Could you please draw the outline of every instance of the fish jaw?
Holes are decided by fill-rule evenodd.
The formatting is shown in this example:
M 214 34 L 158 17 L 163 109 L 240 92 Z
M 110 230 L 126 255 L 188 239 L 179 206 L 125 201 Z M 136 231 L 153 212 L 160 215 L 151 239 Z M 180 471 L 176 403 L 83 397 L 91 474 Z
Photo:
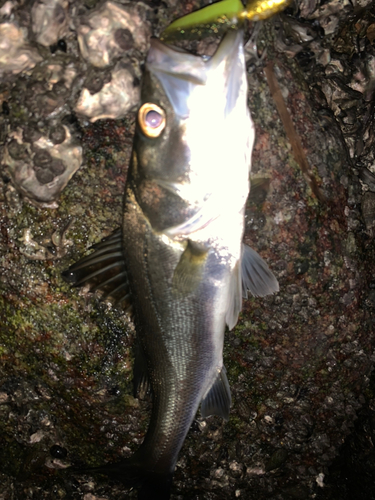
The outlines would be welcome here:
M 157 40 L 153 40 L 146 64 L 148 84 L 146 88 L 147 99 L 154 99 L 166 109 L 167 125 L 161 137 L 152 144 L 140 135 L 138 145 L 138 162 L 148 183 L 138 199 L 147 216 L 151 213 L 150 222 L 157 231 L 161 231 L 173 238 L 185 238 L 224 214 L 241 212 L 245 204 L 249 190 L 249 173 L 255 132 L 247 106 L 247 79 L 241 31 L 227 33 L 213 57 L 204 59 L 167 46 Z M 159 209 L 157 222 L 155 206 L 150 206 L 155 199 L 164 199 L 165 213 L 179 215 L 164 217 Z M 151 161 L 157 146 L 160 162 Z M 163 165 L 158 172 L 152 169 L 151 165 Z M 150 93 L 150 86 L 157 90 Z M 176 159 L 172 163 L 168 158 Z

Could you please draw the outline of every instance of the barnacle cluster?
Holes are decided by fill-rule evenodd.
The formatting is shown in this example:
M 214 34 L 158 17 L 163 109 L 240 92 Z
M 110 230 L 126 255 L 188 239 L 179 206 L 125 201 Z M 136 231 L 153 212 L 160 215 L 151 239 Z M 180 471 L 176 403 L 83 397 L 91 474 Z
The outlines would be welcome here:
M 53 201 L 81 165 L 82 161 L 82 147 L 73 139 L 68 127 L 64 125 L 51 126 L 48 136 L 44 135 L 36 129 L 18 129 L 9 133 L 8 141 L 4 148 L 3 159 L 8 168 L 14 183 L 25 196 L 41 203 L 54 205 Z
M 107 1 L 89 9 L 83 3 L 66 0 L 35 0 L 28 14 L 17 1 L 6 1 L 0 9 L 0 102 L 3 112 L 0 116 L 0 160 L 17 189 L 32 203 L 47 206 L 55 206 L 60 193 L 72 176 L 82 164 L 84 156 L 80 135 L 75 124 L 106 118 L 123 118 L 139 101 L 140 66 L 146 54 L 151 33 L 150 26 L 146 19 L 146 6 L 132 2 L 119 3 Z
M 326 112 L 320 114 L 322 126 L 327 127 L 333 120 L 339 125 L 348 155 L 348 164 L 354 167 L 352 171 L 361 181 L 359 188 L 349 182 L 347 176 L 342 176 L 341 182 L 350 192 L 346 213 L 349 229 L 357 228 L 361 224 L 360 220 L 361 214 L 368 234 L 374 235 L 375 219 L 375 155 L 374 151 L 375 139 L 374 127 L 375 119 L 375 9 L 367 7 L 373 3 L 367 0 L 358 3 L 358 8 L 364 8 L 360 15 L 352 13 L 352 5 L 334 0 L 318 7 L 314 3 L 301 1 L 299 20 L 287 15 L 277 21 L 276 44 L 279 51 L 296 60 L 308 79 L 316 100 L 324 108 L 331 111 L 332 115 Z M 351 14 L 345 23 L 339 21 L 345 11 Z M 330 183 L 323 167 L 320 171 L 324 182 Z M 360 205 L 362 214 L 357 209 Z M 321 43 L 324 36 L 325 44 Z

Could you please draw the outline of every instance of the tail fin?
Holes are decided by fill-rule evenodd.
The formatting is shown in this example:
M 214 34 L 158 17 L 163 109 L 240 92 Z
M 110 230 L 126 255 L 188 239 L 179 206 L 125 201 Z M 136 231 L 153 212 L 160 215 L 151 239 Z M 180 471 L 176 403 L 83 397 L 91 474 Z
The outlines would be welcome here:
M 121 482 L 125 486 L 130 488 L 135 487 L 138 491 L 138 500 L 169 500 L 170 498 L 173 475 L 172 473 L 158 473 L 145 470 L 140 466 L 134 464 L 132 458 L 129 459 L 119 462 L 98 467 L 88 468 L 72 468 L 68 470 L 75 474 L 94 474 L 105 475 L 109 477 L 113 480 Z

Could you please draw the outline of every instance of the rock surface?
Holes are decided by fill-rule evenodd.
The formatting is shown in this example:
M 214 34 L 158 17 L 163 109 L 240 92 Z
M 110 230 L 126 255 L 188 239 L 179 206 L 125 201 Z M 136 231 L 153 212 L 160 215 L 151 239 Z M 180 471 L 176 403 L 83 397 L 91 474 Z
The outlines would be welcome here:
M 361 452 L 353 443 L 354 424 L 369 467 L 373 471 L 374 407 L 374 383 L 369 384 L 375 343 L 374 241 L 375 201 L 374 118 L 375 62 L 375 7 L 372 1 L 351 2 L 334 0 L 323 2 L 302 0 L 281 15 L 262 24 L 255 50 L 253 40 L 246 45 L 249 74 L 249 104 L 258 134 L 253 155 L 253 188 L 248 202 L 245 240 L 263 256 L 280 280 L 280 293 L 273 297 L 246 300 L 238 326 L 226 335 L 225 362 L 234 400 L 229 421 L 196 418 L 179 457 L 172 499 L 341 499 L 372 498 L 372 483 L 365 492 L 348 484 L 338 470 L 346 468 L 344 441 L 357 458 Z M 131 455 L 142 439 L 148 423 L 150 399 L 136 400 L 131 396 L 133 327 L 126 314 L 82 291 L 68 288 L 59 273 L 120 224 L 123 191 L 131 149 L 141 72 L 150 34 L 157 36 L 173 19 L 208 2 L 190 1 L 109 2 L 56 0 L 46 16 L 47 2 L 3 2 L 0 7 L 0 156 L 1 160 L 0 195 L 0 499 L 75 499 L 79 500 L 137 498 L 119 484 L 85 475 L 76 477 L 65 470 L 68 465 L 98 465 Z M 221 33 L 205 28 L 199 40 L 186 36 L 175 43 L 200 52 L 211 53 Z M 117 104 L 119 88 L 127 89 L 122 104 Z M 51 35 L 49 24 L 58 25 Z

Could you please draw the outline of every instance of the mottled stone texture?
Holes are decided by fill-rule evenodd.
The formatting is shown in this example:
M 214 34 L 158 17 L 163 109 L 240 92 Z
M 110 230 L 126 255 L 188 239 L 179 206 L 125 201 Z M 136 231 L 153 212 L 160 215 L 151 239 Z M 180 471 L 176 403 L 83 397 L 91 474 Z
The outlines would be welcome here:
M 332 485 L 329 468 L 357 419 L 366 410 L 366 427 L 355 425 L 363 443 L 371 443 L 374 384 L 368 384 L 373 361 L 375 293 L 374 267 L 375 175 L 373 139 L 375 72 L 375 10 L 373 2 L 297 2 L 282 16 L 264 23 L 258 38 L 259 59 L 255 60 L 252 41 L 247 47 L 249 70 L 249 106 L 258 131 L 253 156 L 253 187 L 248 201 L 245 239 L 268 263 L 280 281 L 280 292 L 271 298 L 246 300 L 238 326 L 226 334 L 225 361 L 234 401 L 228 423 L 216 418 L 195 420 L 180 454 L 172 498 L 220 500 L 224 498 L 262 499 L 356 499 L 341 483 L 346 479 L 330 469 L 341 484 Z M 41 20 L 36 29 L 36 14 L 43 20 L 42 3 L 5 2 L 0 3 L 0 26 L 14 22 L 24 37 L 13 50 L 28 57 L 20 71 L 11 63 L 0 84 L 0 174 L 0 499 L 120 499 L 137 497 L 119 484 L 87 476 L 74 476 L 65 471 L 66 465 L 98 465 L 127 456 L 139 445 L 147 428 L 150 399 L 138 400 L 132 397 L 133 328 L 128 316 L 82 291 L 68 288 L 59 273 L 120 224 L 122 197 L 134 130 L 134 113 L 120 120 L 99 120 L 92 124 L 74 111 L 84 88 L 92 96 L 114 83 L 113 73 L 119 67 L 118 48 L 129 44 L 126 70 L 135 88 L 139 85 L 138 70 L 145 55 L 135 48 L 127 30 L 113 34 L 109 68 L 97 68 L 80 56 L 76 27 L 97 18 L 91 12 L 106 11 L 101 2 L 54 2 L 64 39 L 47 48 Z M 48 141 L 48 154 L 53 157 L 69 135 L 83 150 L 83 164 L 61 193 L 44 205 L 18 185 L 10 166 L 30 159 L 36 166 L 33 175 L 48 168 L 57 177 L 63 175 L 62 168 L 34 146 Z M 139 2 L 136 11 L 156 36 L 171 20 L 207 2 Z M 212 50 L 212 37 L 183 43 L 185 47 Z M 293 157 L 297 138 L 307 160 L 307 166 Z M 293 121 L 295 136 L 286 135 L 284 119 Z M 276 82 L 279 92 L 270 93 L 270 78 Z M 40 173 L 40 185 L 46 187 L 48 179 Z M 360 498 L 371 498 L 371 487 Z M 280 98 L 287 108 L 280 112 Z

